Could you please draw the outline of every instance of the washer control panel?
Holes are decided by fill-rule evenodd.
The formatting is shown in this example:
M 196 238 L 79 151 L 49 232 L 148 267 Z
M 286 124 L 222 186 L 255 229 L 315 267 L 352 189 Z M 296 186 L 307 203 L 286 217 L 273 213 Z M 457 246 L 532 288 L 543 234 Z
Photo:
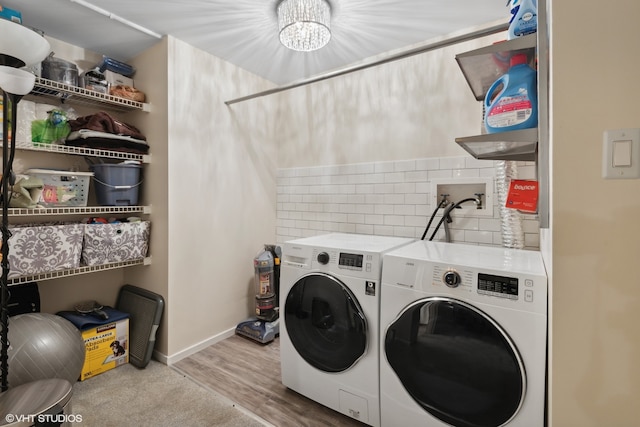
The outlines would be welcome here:
M 457 271 L 453 270 L 450 270 L 443 274 L 443 282 L 449 287 L 454 288 L 458 286 L 461 282 L 462 281 L 461 277 Z
M 444 284 L 445 285 L 452 290 L 457 288 L 456 292 L 473 292 L 473 279 L 474 275 L 473 271 L 461 268 L 457 268 L 452 266 L 439 265 L 435 265 L 434 264 L 432 282 L 440 286 Z
M 519 283 L 518 278 L 478 273 L 478 293 L 481 294 L 494 296 L 518 300 Z
M 377 277 L 374 275 L 379 274 L 380 264 L 380 254 L 373 254 L 365 252 L 349 251 L 343 251 L 333 248 L 309 248 L 309 253 L 310 259 L 299 263 L 294 263 L 298 259 L 290 254 L 285 254 L 283 263 L 288 265 L 303 266 L 310 268 L 317 268 L 325 272 L 346 273 L 360 277 Z
M 364 255 L 360 254 L 340 252 L 338 258 L 338 265 L 340 268 L 344 268 L 352 270 L 360 271 L 363 269 L 364 261 Z M 331 261 L 332 257 L 327 251 L 322 251 L 317 254 L 316 259 L 319 263 L 323 265 L 327 265 Z
M 320 252 L 317 256 L 317 261 L 321 264 L 325 265 L 329 263 L 330 259 L 330 255 L 326 252 Z
M 357 270 L 362 270 L 363 266 L 363 262 L 364 256 L 363 254 L 359 254 L 340 252 L 339 257 L 338 264 L 340 267 Z

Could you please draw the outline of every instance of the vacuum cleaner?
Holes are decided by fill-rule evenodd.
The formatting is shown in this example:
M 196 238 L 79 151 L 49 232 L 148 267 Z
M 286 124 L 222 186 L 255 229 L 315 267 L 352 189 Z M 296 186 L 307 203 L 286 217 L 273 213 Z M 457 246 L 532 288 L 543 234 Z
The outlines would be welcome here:
M 263 250 L 254 258 L 255 316 L 239 323 L 236 328 L 235 333 L 265 344 L 271 342 L 279 335 L 279 297 L 280 263 L 282 252 L 280 246 L 270 245 L 265 245 Z

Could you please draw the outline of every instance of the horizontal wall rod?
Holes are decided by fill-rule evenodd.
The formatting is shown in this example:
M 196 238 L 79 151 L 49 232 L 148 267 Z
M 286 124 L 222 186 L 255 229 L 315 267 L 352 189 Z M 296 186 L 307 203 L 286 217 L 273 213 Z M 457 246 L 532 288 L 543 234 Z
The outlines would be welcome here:
M 229 105 L 280 92 L 307 85 L 362 70 L 406 58 L 440 48 L 498 33 L 508 29 L 508 23 L 501 23 L 485 27 L 462 34 L 449 37 L 412 48 L 398 52 L 389 54 L 388 56 L 337 70 L 305 79 L 250 95 L 226 101 L 225 104 Z

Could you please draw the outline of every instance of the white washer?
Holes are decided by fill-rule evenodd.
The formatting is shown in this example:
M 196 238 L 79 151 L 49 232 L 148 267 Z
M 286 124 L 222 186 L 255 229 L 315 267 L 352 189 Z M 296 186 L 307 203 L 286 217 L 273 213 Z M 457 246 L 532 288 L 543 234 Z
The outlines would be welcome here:
M 516 426 L 544 426 L 547 334 L 547 279 L 541 253 L 534 251 L 434 242 L 419 241 L 385 254 L 382 278 L 380 323 L 381 327 L 380 348 L 381 426 L 461 427 Z
M 335 233 L 289 241 L 283 245 L 280 281 L 280 343 L 282 383 L 289 388 L 332 409 L 372 426 L 380 426 L 379 394 L 379 303 L 382 256 L 387 251 L 411 243 L 414 239 Z

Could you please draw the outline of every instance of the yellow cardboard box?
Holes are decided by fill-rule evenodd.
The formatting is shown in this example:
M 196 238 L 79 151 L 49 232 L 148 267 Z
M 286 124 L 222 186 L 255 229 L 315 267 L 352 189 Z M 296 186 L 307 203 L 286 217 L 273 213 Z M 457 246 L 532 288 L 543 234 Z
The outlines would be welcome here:
M 80 380 L 82 381 L 112 369 L 129 362 L 129 319 L 127 318 L 89 328 L 81 331 L 85 344 L 85 361 L 81 373 Z

